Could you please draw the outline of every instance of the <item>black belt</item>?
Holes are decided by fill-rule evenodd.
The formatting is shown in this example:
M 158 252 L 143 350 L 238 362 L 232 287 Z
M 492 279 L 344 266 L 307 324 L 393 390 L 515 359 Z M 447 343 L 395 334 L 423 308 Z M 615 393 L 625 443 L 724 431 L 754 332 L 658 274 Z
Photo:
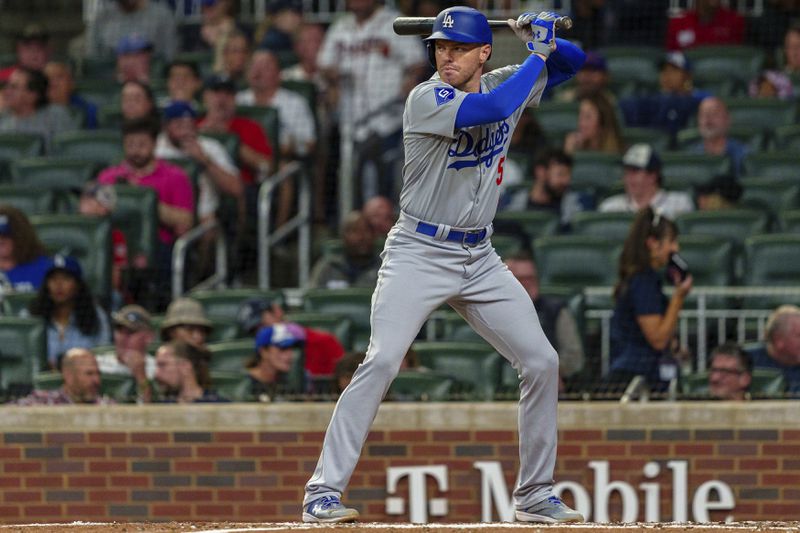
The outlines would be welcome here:
M 467 245 L 474 246 L 484 240 L 487 234 L 487 228 L 476 230 L 469 230 L 465 231 L 455 230 L 450 230 L 444 240 L 458 242 Z M 425 223 L 420 221 L 417 225 L 416 232 L 424 234 L 432 237 L 436 236 L 438 229 L 437 225 Z

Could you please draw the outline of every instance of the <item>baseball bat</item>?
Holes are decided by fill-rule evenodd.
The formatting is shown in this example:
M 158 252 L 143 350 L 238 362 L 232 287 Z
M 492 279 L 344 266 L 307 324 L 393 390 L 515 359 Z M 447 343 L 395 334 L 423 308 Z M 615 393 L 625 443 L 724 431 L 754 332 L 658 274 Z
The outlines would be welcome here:
M 426 35 L 431 34 L 435 18 L 433 17 L 399 17 L 394 20 L 393 25 L 394 32 L 399 35 Z M 557 29 L 568 30 L 573 26 L 572 19 L 568 16 L 562 16 L 556 20 L 555 25 Z M 506 20 L 488 20 L 490 27 L 494 30 L 500 28 L 510 29 Z

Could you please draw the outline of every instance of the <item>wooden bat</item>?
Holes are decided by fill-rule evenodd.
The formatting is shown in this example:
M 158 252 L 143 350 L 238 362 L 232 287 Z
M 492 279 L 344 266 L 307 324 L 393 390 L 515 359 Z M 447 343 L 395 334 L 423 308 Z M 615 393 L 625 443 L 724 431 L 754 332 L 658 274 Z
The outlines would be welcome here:
M 399 35 L 431 35 L 435 17 L 399 17 L 394 20 L 393 25 L 394 32 Z M 572 28 L 573 22 L 571 18 L 567 16 L 563 16 L 556 20 L 556 29 L 568 30 Z M 506 20 L 488 20 L 490 26 L 493 30 L 501 28 L 510 29 Z

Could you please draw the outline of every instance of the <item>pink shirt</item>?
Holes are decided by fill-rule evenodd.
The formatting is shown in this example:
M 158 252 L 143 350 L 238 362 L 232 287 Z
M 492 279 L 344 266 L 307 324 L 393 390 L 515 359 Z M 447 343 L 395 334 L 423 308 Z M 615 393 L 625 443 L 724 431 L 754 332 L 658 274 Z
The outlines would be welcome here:
M 152 174 L 143 177 L 131 178 L 132 170 L 126 162 L 103 170 L 98 177 L 98 181 L 103 184 L 125 184 L 148 187 L 156 191 L 159 202 L 169 206 L 184 209 L 194 213 L 194 193 L 190 179 L 180 167 L 158 160 Z M 176 236 L 167 226 L 159 224 L 159 237 L 166 245 L 175 242 Z

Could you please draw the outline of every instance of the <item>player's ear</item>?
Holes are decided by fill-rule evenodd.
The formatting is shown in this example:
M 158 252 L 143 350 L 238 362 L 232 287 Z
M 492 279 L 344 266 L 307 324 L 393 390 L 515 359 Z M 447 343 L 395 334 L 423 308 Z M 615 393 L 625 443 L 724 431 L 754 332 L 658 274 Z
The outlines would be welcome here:
M 490 58 L 492 51 L 492 45 L 488 44 L 484 44 L 481 48 L 480 55 L 481 64 L 485 63 Z

